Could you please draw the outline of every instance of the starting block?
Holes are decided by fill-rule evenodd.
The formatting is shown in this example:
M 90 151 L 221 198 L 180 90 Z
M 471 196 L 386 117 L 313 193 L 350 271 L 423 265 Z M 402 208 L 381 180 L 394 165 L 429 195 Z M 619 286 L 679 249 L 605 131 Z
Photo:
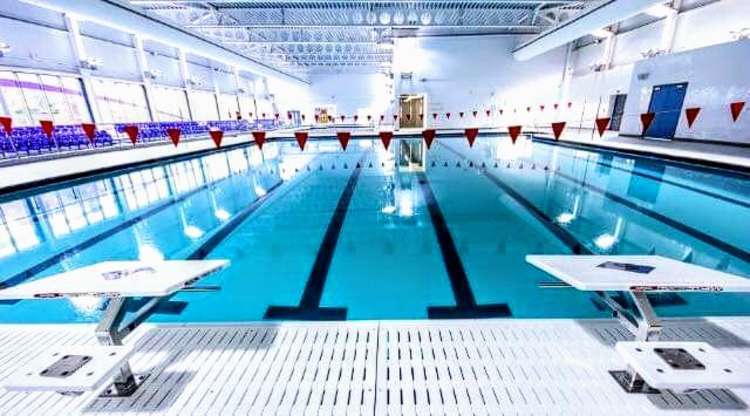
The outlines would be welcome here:
M 740 364 L 729 360 L 725 354 L 704 342 L 618 342 L 615 349 L 623 358 L 628 366 L 627 371 L 610 371 L 612 375 L 625 390 L 632 393 L 658 393 L 658 390 L 670 390 L 679 394 L 703 389 L 726 388 L 741 388 L 750 387 L 750 366 Z
M 96 390 L 114 378 L 127 362 L 134 349 L 129 346 L 110 346 L 89 345 L 85 346 L 69 346 L 50 349 L 34 359 L 26 366 L 20 369 L 4 380 L 4 388 L 10 391 L 53 391 L 68 394 L 78 394 Z

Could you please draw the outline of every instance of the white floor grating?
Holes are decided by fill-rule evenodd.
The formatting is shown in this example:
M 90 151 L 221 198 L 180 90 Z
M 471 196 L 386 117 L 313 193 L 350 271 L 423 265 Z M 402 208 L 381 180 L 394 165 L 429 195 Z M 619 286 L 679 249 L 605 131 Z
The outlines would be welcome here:
M 150 377 L 134 396 L 126 399 L 95 399 L 47 393 L 13 393 L 0 389 L 0 415 L 138 414 L 207 415 L 213 414 L 292 415 L 397 415 L 604 414 L 679 414 L 747 414 L 750 391 L 704 391 L 686 395 L 663 394 L 656 396 L 628 395 L 610 378 L 606 371 L 623 367 L 612 346 L 629 335 L 614 321 L 534 320 L 490 320 L 484 321 L 398 321 L 309 324 L 165 325 L 147 326 L 129 342 L 135 342 L 137 351 L 130 363 L 136 373 L 150 372 Z M 94 343 L 92 325 L 8 325 L 0 327 L 0 380 L 51 344 Z M 750 366 L 750 318 L 673 321 L 664 332 L 667 339 L 705 340 L 730 352 Z

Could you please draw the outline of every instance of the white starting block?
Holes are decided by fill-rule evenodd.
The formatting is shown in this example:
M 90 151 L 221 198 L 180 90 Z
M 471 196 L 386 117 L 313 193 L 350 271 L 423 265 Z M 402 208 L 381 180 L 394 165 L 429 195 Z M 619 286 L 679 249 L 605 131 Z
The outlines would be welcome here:
M 635 335 L 636 342 L 618 342 L 616 348 L 628 364 L 628 371 L 609 371 L 615 380 L 629 393 L 659 393 L 659 389 L 666 389 L 682 392 L 700 389 L 750 387 L 750 368 L 743 368 L 731 363 L 722 353 L 703 342 L 658 342 L 662 326 L 648 298 L 647 293 L 664 292 L 750 292 L 750 279 L 660 256 L 556 255 L 527 255 L 526 261 L 563 281 L 541 285 L 545 287 L 572 287 L 579 290 L 592 292 L 606 305 L 626 328 Z M 608 292 L 627 292 L 636 310 L 630 310 L 613 299 Z
M 4 382 L 7 389 L 30 391 L 47 390 L 63 392 L 84 392 L 96 389 L 106 380 L 114 378 L 112 385 L 103 395 L 110 397 L 120 397 L 132 395 L 147 375 L 133 375 L 127 360 L 132 351 L 122 345 L 122 339 L 131 332 L 150 315 L 159 302 L 181 291 L 198 291 L 219 290 L 212 287 L 204 288 L 192 286 L 199 279 L 224 268 L 230 263 L 226 260 L 147 261 L 108 261 L 13 286 L 0 291 L 0 300 L 45 299 L 86 296 L 106 298 L 110 301 L 96 329 L 96 335 L 101 347 L 89 346 L 58 348 L 52 347 L 52 352 L 38 359 L 28 367 Z M 136 312 L 126 318 L 126 303 L 133 298 L 147 298 Z
M 661 331 L 661 324 L 647 296 L 648 293 L 665 292 L 750 292 L 750 279 L 660 256 L 641 255 L 526 255 L 526 261 L 560 280 L 565 284 L 544 285 L 550 287 L 572 287 L 576 289 L 595 293 L 602 302 L 613 311 L 614 316 L 641 341 L 657 340 Z M 636 309 L 637 315 L 625 308 L 613 299 L 607 292 L 627 292 Z
M 69 346 L 50 350 L 36 357 L 24 368 L 20 369 L 5 379 L 4 386 L 8 391 L 55 391 L 63 393 L 80 393 L 97 390 L 106 382 L 111 380 L 133 352 L 132 348 L 128 346 Z
M 744 367 L 728 359 L 723 353 L 704 342 L 617 342 L 616 351 L 623 357 L 629 368 L 627 371 L 611 371 L 613 377 L 629 392 L 651 392 L 655 389 L 666 389 L 681 393 L 702 389 L 723 388 L 741 388 L 750 387 L 750 366 Z

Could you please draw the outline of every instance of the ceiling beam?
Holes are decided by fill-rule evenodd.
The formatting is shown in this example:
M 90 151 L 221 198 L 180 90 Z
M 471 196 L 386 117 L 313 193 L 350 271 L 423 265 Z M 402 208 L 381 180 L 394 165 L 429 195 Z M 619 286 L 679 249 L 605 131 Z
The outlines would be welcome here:
M 305 80 L 249 58 L 220 44 L 206 38 L 201 35 L 139 11 L 118 0 L 81 1 L 77 0 L 21 0 L 24 2 L 61 13 L 74 15 L 79 19 L 89 21 L 127 33 L 139 35 L 144 38 L 153 39 L 192 54 L 200 56 L 255 74 L 274 78 L 300 85 L 310 84 Z

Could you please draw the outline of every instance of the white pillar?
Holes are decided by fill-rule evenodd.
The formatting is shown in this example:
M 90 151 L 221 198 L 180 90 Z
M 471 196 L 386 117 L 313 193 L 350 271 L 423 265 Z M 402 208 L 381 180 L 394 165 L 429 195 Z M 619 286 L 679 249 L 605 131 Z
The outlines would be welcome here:
M 143 83 L 150 117 L 152 121 L 158 121 L 156 115 L 156 111 L 154 107 L 156 103 L 153 97 L 153 92 L 151 83 L 151 79 L 146 75 L 149 70 L 148 63 L 143 46 L 142 38 L 138 35 L 132 35 L 133 42 L 136 50 L 136 59 L 141 75 L 141 79 Z
M 64 20 L 73 52 L 75 58 L 78 64 L 79 75 L 82 81 L 83 91 L 87 99 L 93 122 L 98 122 L 102 120 L 102 116 L 99 110 L 91 79 L 91 70 L 83 68 L 81 63 L 88 58 L 80 33 L 78 21 L 69 15 L 65 13 Z

